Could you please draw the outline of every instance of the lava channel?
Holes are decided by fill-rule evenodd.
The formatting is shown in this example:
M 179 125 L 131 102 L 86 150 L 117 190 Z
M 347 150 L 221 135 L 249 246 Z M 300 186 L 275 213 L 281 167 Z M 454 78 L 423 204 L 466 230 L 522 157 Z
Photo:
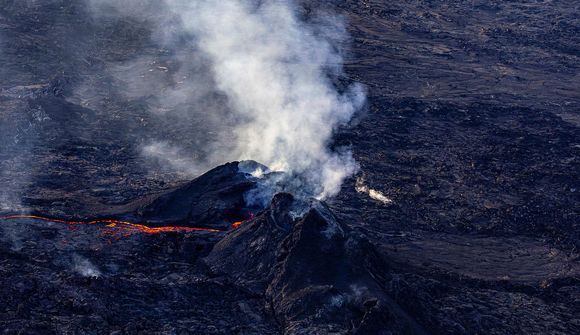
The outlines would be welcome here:
M 124 233 L 123 236 L 128 236 L 136 233 L 151 234 L 158 234 L 168 232 L 192 232 L 201 231 L 217 233 L 226 232 L 222 230 L 207 228 L 176 226 L 148 227 L 150 226 L 123 221 L 110 219 L 87 221 L 72 221 L 56 219 L 46 217 L 30 215 L 14 215 L 10 216 L 0 216 L 0 220 L 32 219 L 69 225 L 96 225 L 103 224 L 104 228 L 112 230 L 114 233 L 119 232 Z
M 250 213 L 248 218 L 244 220 L 240 221 L 236 221 L 231 224 L 232 228 L 235 229 L 239 228 L 242 224 L 253 219 L 254 219 L 255 215 L 254 213 Z

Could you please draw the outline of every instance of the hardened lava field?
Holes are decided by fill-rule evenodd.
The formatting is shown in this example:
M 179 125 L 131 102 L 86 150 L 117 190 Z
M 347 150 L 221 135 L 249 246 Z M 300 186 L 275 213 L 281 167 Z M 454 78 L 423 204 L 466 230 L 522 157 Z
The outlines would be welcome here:
M 576 1 L 297 1 L 280 17 L 278 7 L 259 8 L 277 3 L 287 6 L 290 2 L 227 0 L 218 2 L 77 0 L 24 1 L 0 0 L 0 332 L 7 334 L 580 334 L 580 239 L 580 7 Z M 266 157 L 284 156 L 285 162 L 313 168 L 288 176 L 256 163 L 220 155 L 251 141 L 251 153 L 277 145 Z M 321 201 L 303 195 L 320 188 L 320 170 L 334 177 L 352 171 L 335 194 Z M 303 112 L 300 106 L 337 106 L 342 115 Z M 235 4 L 250 3 L 259 9 L 240 19 Z M 265 190 L 267 197 L 250 199 L 253 190 Z M 303 113 L 274 113 L 273 106 Z M 199 9 L 166 7 L 187 4 L 200 5 Z M 238 45 L 231 58 L 219 53 Z M 268 26 L 251 35 L 248 28 Z

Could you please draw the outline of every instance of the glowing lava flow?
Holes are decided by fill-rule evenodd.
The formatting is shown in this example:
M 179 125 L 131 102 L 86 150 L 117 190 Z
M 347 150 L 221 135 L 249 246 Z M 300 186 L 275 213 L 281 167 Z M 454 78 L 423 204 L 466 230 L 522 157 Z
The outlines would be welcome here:
M 254 213 L 250 212 L 249 215 L 250 215 L 249 218 L 245 219 L 245 220 L 233 222 L 231 226 L 232 226 L 233 229 L 237 229 L 238 228 L 244 223 L 251 220 L 255 217 Z
M 218 233 L 225 231 L 216 229 L 206 228 L 175 226 L 151 227 L 139 224 L 123 221 L 109 219 L 89 221 L 71 221 L 55 219 L 45 217 L 30 215 L 14 215 L 12 216 L 1 216 L 0 220 L 28 219 L 45 221 L 65 224 L 68 225 L 90 225 L 105 224 L 107 228 L 120 230 L 128 235 L 135 233 L 156 234 L 167 232 L 187 232 L 202 231 Z

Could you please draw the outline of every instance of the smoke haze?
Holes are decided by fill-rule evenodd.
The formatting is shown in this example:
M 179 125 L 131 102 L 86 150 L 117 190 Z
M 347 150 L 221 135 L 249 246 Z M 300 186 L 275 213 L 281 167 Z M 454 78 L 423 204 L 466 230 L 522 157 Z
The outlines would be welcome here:
M 97 267 L 87 259 L 77 254 L 73 254 L 72 261 L 73 259 L 73 265 L 75 272 L 76 272 L 84 277 L 97 278 L 101 276 L 101 273 Z
M 129 99 L 148 98 L 148 112 L 156 117 L 177 122 L 191 122 L 199 125 L 199 132 L 194 132 L 182 143 L 170 143 L 161 138 L 143 145 L 143 154 L 175 168 L 194 175 L 226 161 L 251 159 L 267 165 L 271 170 L 286 172 L 288 176 L 299 176 L 300 183 L 291 183 L 297 188 L 309 185 L 310 195 L 322 198 L 338 193 L 343 180 L 356 171 L 357 165 L 347 148 L 329 149 L 334 131 L 347 123 L 364 102 L 363 90 L 358 84 L 338 91 L 332 80 L 342 74 L 341 46 L 348 40 L 340 18 L 324 15 L 305 21 L 292 1 L 253 1 L 245 0 L 199 1 L 172 0 L 158 1 L 139 1 L 87 0 L 96 19 L 111 20 L 128 17 L 153 25 L 151 39 L 166 52 L 161 60 L 144 57 L 130 60 L 108 69 L 108 74 L 121 84 L 123 94 Z

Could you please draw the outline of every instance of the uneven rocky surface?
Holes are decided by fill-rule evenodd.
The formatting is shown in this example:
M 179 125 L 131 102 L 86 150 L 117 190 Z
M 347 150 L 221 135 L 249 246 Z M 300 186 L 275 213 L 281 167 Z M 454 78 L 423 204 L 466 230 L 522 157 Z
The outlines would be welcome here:
M 259 209 L 238 227 L 227 232 L 187 232 L 147 233 L 136 231 L 129 234 L 114 225 L 50 222 L 26 219 L 2 220 L 2 277 L 5 283 L 0 290 L 0 296 L 5 303 L 0 322 L 6 333 L 91 333 L 124 332 L 268 334 L 266 333 L 320 334 L 535 333 L 573 333 L 578 326 L 579 267 L 577 258 L 532 238 L 516 237 L 510 238 L 463 236 L 422 232 L 393 234 L 363 232 L 336 218 L 328 206 L 316 200 L 305 203 L 286 193 L 278 193 L 267 208 Z M 223 192 L 243 195 L 245 188 L 234 187 L 258 182 L 251 175 L 238 171 L 238 163 L 230 163 L 211 171 L 188 184 L 130 212 L 118 216 L 165 225 L 181 221 L 165 216 L 163 210 L 151 211 L 177 195 L 182 201 L 180 207 L 195 208 L 199 202 L 224 203 L 222 214 L 202 219 L 205 227 L 223 228 L 231 222 L 227 217 L 240 201 L 223 201 Z
M 178 66 L 150 40 L 150 26 L 134 19 L 95 21 L 80 0 L 21 1 L 0 0 L 0 215 L 22 212 L 60 219 L 118 218 L 158 227 L 167 224 L 214 228 L 230 232 L 125 233 L 107 225 L 72 225 L 28 219 L 0 220 L 0 330 L 6 334 L 98 334 L 121 333 L 201 334 L 338 333 L 375 334 L 575 334 L 580 332 L 580 268 L 578 264 L 580 195 L 580 81 L 577 73 L 580 62 L 580 9 L 577 1 L 302 1 L 304 15 L 321 10 L 342 14 L 352 35 L 343 82 L 364 82 L 368 91 L 368 108 L 336 136 L 336 145 L 350 145 L 361 168 L 357 176 L 346 182 L 340 194 L 324 203 L 295 204 L 290 194 L 278 194 L 267 208 L 253 208 L 254 219 L 240 205 L 244 193 L 256 182 L 230 163 L 194 180 L 192 175 L 145 159 L 138 148 L 153 138 L 188 142 L 187 134 L 207 132 L 207 124 L 183 122 L 147 112 L 157 104 L 153 99 L 121 95 L 122 84 L 112 79 L 119 73 L 135 74 L 125 67 L 127 61 L 142 60 L 150 69 L 140 74 L 145 79 L 165 77 Z M 382 193 L 391 201 L 381 202 L 356 189 L 357 183 Z M 185 152 L 204 144 L 184 143 Z M 294 217 L 294 206 L 300 206 L 305 215 Z M 231 229 L 232 222 L 246 220 L 238 229 Z

